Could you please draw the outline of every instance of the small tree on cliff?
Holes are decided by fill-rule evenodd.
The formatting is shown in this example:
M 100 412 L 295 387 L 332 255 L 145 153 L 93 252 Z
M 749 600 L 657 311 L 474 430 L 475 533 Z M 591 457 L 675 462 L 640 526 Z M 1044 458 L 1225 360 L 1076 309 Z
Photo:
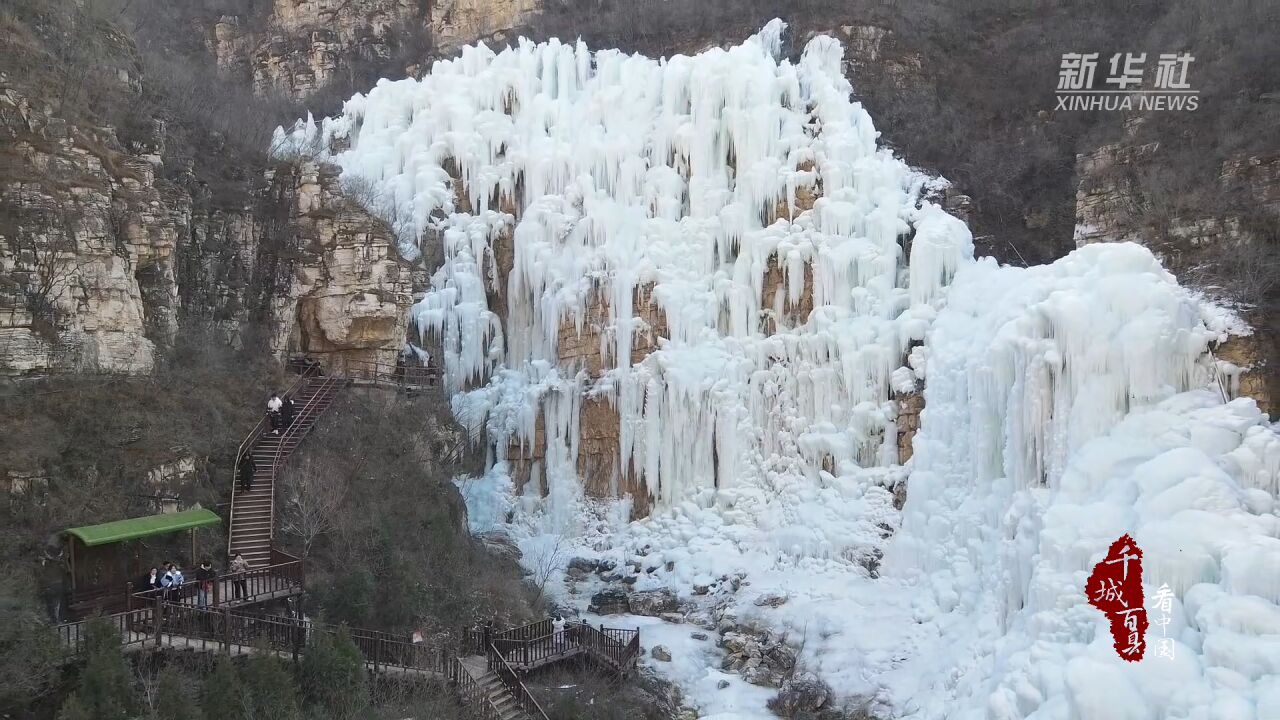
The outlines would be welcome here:
M 229 658 L 224 656 L 218 658 L 211 672 L 204 678 L 201 690 L 200 704 L 207 718 L 219 718 L 223 720 L 240 720 L 244 719 L 244 692 L 235 666 Z
M 77 689 L 63 705 L 61 716 L 73 718 L 83 711 L 96 720 L 124 720 L 132 716 L 135 704 L 129 669 L 121 651 L 119 634 L 114 626 L 105 619 L 97 618 L 85 624 L 87 655 L 87 661 L 80 675 Z
M 297 689 L 293 677 L 279 658 L 259 652 L 249 660 L 244 675 L 244 716 L 256 720 L 298 720 L 300 716 L 297 701 Z
M 300 675 L 304 695 L 314 711 L 323 713 L 334 720 L 347 720 L 360 714 L 368 705 L 368 690 L 366 686 L 363 658 L 344 625 L 337 633 L 332 635 L 323 631 L 313 631 L 306 652 L 301 662 Z

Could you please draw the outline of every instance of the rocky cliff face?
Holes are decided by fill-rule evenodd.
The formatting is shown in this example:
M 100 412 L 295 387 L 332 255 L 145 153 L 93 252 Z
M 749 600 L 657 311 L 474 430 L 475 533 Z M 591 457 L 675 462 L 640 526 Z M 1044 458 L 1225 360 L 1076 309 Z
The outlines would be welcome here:
M 1 368 L 6 374 L 87 367 L 143 373 L 185 321 L 209 320 L 237 339 L 246 325 L 269 320 L 268 339 L 252 339 L 280 350 L 307 350 L 333 359 L 390 357 L 402 328 L 397 313 L 409 302 L 414 272 L 397 261 L 384 229 L 358 207 L 341 200 L 333 174 L 318 167 L 275 171 L 236 181 L 245 200 L 230 204 L 210 198 L 217 193 L 165 162 L 167 143 L 180 142 L 160 123 L 122 144 L 118 128 L 92 126 L 40 105 L 39 94 L 8 76 L 0 81 L 0 150 L 15 172 L 0 173 Z M 630 9 L 605 4 L 592 16 L 536 0 L 370 0 L 273 0 L 255 5 L 198 2 L 173 31 L 200 51 L 181 61 L 215 66 L 219 74 L 265 95 L 279 94 L 327 108 L 379 78 L 421 73 L 428 62 L 478 39 L 504 44 L 522 29 L 561 34 L 556 18 L 573 20 L 575 33 L 630 49 L 669 54 L 737 40 L 772 9 L 755 7 L 729 24 L 691 22 L 657 33 L 663 18 L 720 17 L 718 7 L 641 3 Z M 1158 198 L 1134 178 L 1160 163 L 1167 150 L 1134 134 L 1081 152 L 1075 168 L 1074 191 L 1012 214 L 1016 231 L 1052 235 L 1057 225 L 1044 225 L 1059 205 L 1076 217 L 1076 243 L 1133 239 L 1155 246 L 1176 269 L 1198 267 L 1204 257 L 1244 256 L 1265 233 L 1257 218 L 1226 206 L 1201 212 L 1152 212 Z M 824 8 L 792 19 L 796 46 L 817 32 L 837 35 L 846 46 L 845 71 L 876 114 L 891 143 L 901 136 L 909 158 L 929 142 L 913 135 L 912 113 L 950 108 L 952 92 L 939 82 L 969 68 L 964 46 L 938 47 L 907 13 L 854 5 L 837 12 Z M 1214 186 L 1280 217 L 1280 161 L 1273 155 L 1243 153 L 1218 165 Z M 964 218 L 972 205 L 979 234 L 991 223 L 992 193 L 983 187 L 966 187 L 959 172 L 960 186 L 946 207 Z M 1040 112 L 1028 126 L 1041 143 L 1074 144 L 1067 119 Z M 148 83 L 124 52 L 111 66 L 114 82 L 134 90 Z M 980 236 L 979 245 L 1014 263 L 1036 256 L 1027 249 L 996 247 Z M 952 136 L 978 130 L 981 114 L 953 115 Z M 1261 332 L 1256 357 L 1274 357 L 1274 341 Z M 981 165 L 987 146 L 975 141 L 964 157 Z M 588 332 L 577 345 L 588 347 L 596 341 Z M 1245 257 L 1240 267 L 1266 267 Z
M 332 0 L 275 0 L 266 16 L 222 15 L 206 29 L 206 42 L 221 72 L 250 80 L 259 93 L 282 92 L 300 101 L 333 84 L 358 91 L 384 74 L 393 77 L 416 73 L 432 56 L 451 53 L 477 39 L 506 40 L 510 31 L 525 24 L 540 8 L 541 0 L 377 0 L 355 3 Z
M 1275 414 L 1280 408 L 1280 369 L 1267 359 L 1277 357 L 1277 338 L 1270 316 L 1280 268 L 1274 249 L 1275 226 L 1280 222 L 1280 155 L 1266 156 L 1244 155 L 1231 158 L 1203 183 L 1203 191 L 1230 196 L 1215 211 L 1180 208 L 1161 192 L 1174 192 L 1151 181 L 1151 175 L 1159 170 L 1162 157 L 1161 144 L 1126 142 L 1104 145 L 1077 159 L 1079 184 L 1076 195 L 1076 244 L 1129 241 L 1149 246 L 1181 281 L 1242 305 L 1243 314 L 1254 328 L 1253 335 L 1234 338 L 1214 352 L 1240 372 L 1227 390 L 1254 397 L 1265 412 Z
M 0 129 L 5 155 L 16 171 L 0 187 L 0 273 L 6 281 L 0 303 L 0 372 L 15 373 L 52 369 L 63 370 L 95 369 L 113 372 L 147 372 L 155 362 L 156 344 L 171 338 L 176 329 L 175 249 L 179 240 L 175 214 L 163 203 L 155 186 L 154 167 L 149 159 L 121 152 L 110 131 L 71 125 L 54 116 L 48 107 L 9 86 L 0 90 Z
M 340 193 L 336 168 L 285 164 L 269 169 L 240 209 L 213 208 L 199 182 L 158 181 L 164 130 L 157 128 L 152 142 L 126 151 L 111 128 L 91 128 L 62 121 L 49 106 L 10 85 L 0 90 L 0 136 L 14 170 L 0 181 L 0 271 L 5 282 L 0 300 L 0 373 L 9 375 L 74 370 L 145 373 L 187 323 L 211 322 L 232 342 L 267 342 L 276 353 L 301 352 L 316 355 L 336 366 L 367 360 L 394 361 L 405 340 L 405 310 L 422 275 L 398 258 L 389 228 Z M 250 324 L 268 329 L 265 339 L 243 335 Z

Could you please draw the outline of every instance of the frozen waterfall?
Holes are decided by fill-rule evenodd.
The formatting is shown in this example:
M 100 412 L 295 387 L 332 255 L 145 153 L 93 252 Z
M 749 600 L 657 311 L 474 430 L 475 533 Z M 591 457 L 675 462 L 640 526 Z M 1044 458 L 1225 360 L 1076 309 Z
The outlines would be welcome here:
M 347 101 L 341 115 L 276 132 L 278 153 L 309 152 L 343 167 L 343 175 L 396 230 L 406 257 L 441 258 L 426 293 L 410 312 L 424 343 L 438 344 L 456 416 L 488 437 L 492 469 L 466 489 L 473 517 L 499 522 L 510 510 L 533 545 L 544 534 L 570 535 L 580 551 L 651 569 L 635 585 L 709 594 L 733 619 L 805 638 L 800 661 L 844 695 L 871 698 L 886 714 L 933 718 L 1262 718 L 1280 706 L 1280 528 L 1276 513 L 1280 442 L 1250 399 L 1230 401 L 1204 389 L 1216 370 L 1206 350 L 1233 329 L 1233 319 L 1182 289 L 1147 250 L 1134 244 L 1088 246 L 1046 267 L 1011 268 L 975 258 L 968 228 L 936 204 L 945 183 L 911 169 L 885 148 L 843 74 L 839 42 L 816 36 L 794 62 L 780 57 L 784 25 L 776 21 L 738 46 L 659 60 L 553 41 L 494 50 L 474 45 L 417 80 L 386 81 Z M 1148 550 L 1148 581 L 1174 589 L 1177 659 L 1125 664 L 1111 652 L 1104 619 L 1082 597 L 1087 569 L 1126 531 Z M 748 718 L 752 691 L 719 693 L 714 670 L 687 663 L 674 673 L 705 717 Z M 910 464 L 898 464 L 896 395 L 924 386 L 925 407 Z M 608 477 L 583 477 L 586 435 L 612 455 Z M 627 493 L 652 497 L 652 515 L 632 523 L 626 518 Z M 782 592 L 789 600 L 778 607 L 753 603 L 761 595 Z M 906 479 L 910 491 L 900 511 L 891 492 Z

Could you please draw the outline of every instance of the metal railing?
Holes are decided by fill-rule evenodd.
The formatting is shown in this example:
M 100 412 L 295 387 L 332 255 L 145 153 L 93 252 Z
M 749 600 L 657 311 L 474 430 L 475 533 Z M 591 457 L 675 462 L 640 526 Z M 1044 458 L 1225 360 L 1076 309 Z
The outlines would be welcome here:
M 347 361 L 343 370 L 339 373 L 349 379 L 367 383 L 396 385 L 409 388 L 432 388 L 439 387 L 442 375 L 440 368 L 433 366 L 413 366 L 400 363 L 393 363 L 371 360 L 367 361 Z
M 232 533 L 230 529 L 234 527 L 236 504 L 240 478 L 240 466 L 246 452 L 251 452 L 269 424 L 269 415 L 264 413 L 258 422 L 237 448 L 235 463 L 233 467 L 232 480 L 231 507 L 228 522 L 228 539 L 227 554 L 231 556 Z M 319 366 L 308 366 L 301 369 L 298 377 L 284 393 L 284 397 L 293 397 L 304 387 L 310 378 L 319 374 L 320 370 Z
M 290 425 L 280 437 L 271 466 L 271 473 L 273 479 L 289 454 L 285 451 L 291 440 L 296 445 L 302 436 L 308 432 L 322 410 L 316 400 L 326 395 L 345 381 L 335 376 L 324 376 L 312 396 L 312 401 L 307 403 L 291 420 Z M 274 504 L 275 484 L 272 481 L 269 506 L 270 512 L 268 516 L 272 519 L 269 536 L 272 548 L 274 548 L 275 526 Z
M 376 361 L 350 361 L 342 371 L 325 373 L 317 362 L 290 361 L 289 367 L 298 372 L 298 377 L 284 393 L 284 397 L 293 398 L 314 378 L 323 376 L 324 380 L 315 390 L 313 397 L 319 397 L 333 388 L 351 381 L 363 381 L 375 384 L 391 384 L 408 388 L 425 387 L 432 388 L 440 386 L 441 370 L 437 367 L 424 367 Z M 265 412 L 258 422 L 238 447 L 232 475 L 231 506 L 228 527 L 234 529 L 237 496 L 240 484 L 241 463 L 246 454 L 251 452 L 268 428 L 270 419 Z M 307 403 L 292 419 L 289 427 L 281 437 L 270 467 L 273 478 L 287 456 L 286 449 L 292 441 L 295 445 L 310 428 L 302 430 L 305 420 L 314 420 L 320 411 L 314 403 Z M 272 483 L 269 505 L 271 521 L 269 539 L 274 544 L 275 531 L 274 516 L 274 483 Z M 232 551 L 233 532 L 229 532 L 227 550 L 229 557 Z

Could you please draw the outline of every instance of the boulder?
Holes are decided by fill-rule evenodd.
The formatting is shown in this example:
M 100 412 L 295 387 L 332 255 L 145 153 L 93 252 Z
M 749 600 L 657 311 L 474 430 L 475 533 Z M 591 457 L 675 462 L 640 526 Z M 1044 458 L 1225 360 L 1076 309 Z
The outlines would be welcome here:
M 569 561 L 567 567 L 570 572 L 577 571 L 583 574 L 594 572 L 600 568 L 601 564 L 599 561 L 588 558 L 576 557 Z
M 614 588 L 610 588 L 601 591 L 592 596 L 588 611 L 594 613 L 602 615 L 617 614 L 625 614 L 631 612 L 628 595 L 625 591 Z
M 769 709 L 783 717 L 791 718 L 821 710 L 831 698 L 831 692 L 828 686 L 811 673 L 802 673 L 784 682 L 777 695 L 768 702 Z
M 769 593 L 761 596 L 756 599 L 754 604 L 757 606 L 778 607 L 786 603 L 788 599 L 785 595 L 773 593 Z
M 670 662 L 672 658 L 669 650 L 665 646 L 659 645 L 653 648 L 650 655 L 656 660 L 664 662 Z
M 522 553 L 518 546 L 504 531 L 490 531 L 475 535 L 486 551 L 494 555 L 517 562 L 521 559 Z
M 631 593 L 629 597 L 631 612 L 635 614 L 658 617 L 666 613 L 671 613 L 678 610 L 678 601 L 674 593 L 666 588 L 657 590 L 643 591 Z

